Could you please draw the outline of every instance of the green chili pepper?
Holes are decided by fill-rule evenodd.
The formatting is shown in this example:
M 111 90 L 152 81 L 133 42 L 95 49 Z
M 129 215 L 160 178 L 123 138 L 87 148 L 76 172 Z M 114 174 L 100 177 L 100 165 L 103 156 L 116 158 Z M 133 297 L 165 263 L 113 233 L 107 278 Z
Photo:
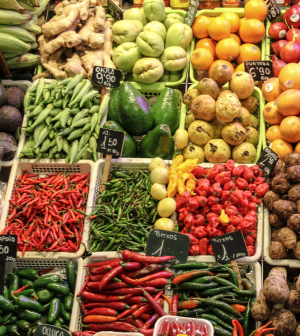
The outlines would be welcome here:
M 243 323 L 243 327 L 244 333 L 245 335 L 249 335 L 250 318 L 251 316 L 251 298 L 249 298 L 248 302 L 244 316 Z
M 237 320 L 240 322 L 243 322 L 243 318 L 238 318 L 234 316 L 231 316 L 223 311 L 223 310 L 217 308 L 213 308 L 212 311 L 213 314 L 217 317 L 224 321 L 226 323 L 230 325 L 232 325 L 232 320 L 236 319 Z
M 46 314 L 49 310 L 50 308 L 51 302 L 49 302 L 43 305 L 42 306 L 42 314 Z
M 15 325 L 7 325 L 6 328 L 7 328 L 6 330 L 6 334 L 9 336 L 17 336 L 15 335 L 19 336 L 20 335 L 18 331 L 18 327 Z
M 234 284 L 238 289 L 239 287 L 239 283 L 237 275 L 234 271 L 233 269 L 228 269 L 228 272 Z
M 254 288 L 250 290 L 242 290 L 238 288 L 234 288 L 231 290 L 241 296 L 252 297 L 256 295 L 256 289 Z
M 20 288 L 20 279 L 18 275 L 14 273 L 9 273 L 8 277 L 9 287 L 8 292 L 9 290 L 9 296 L 10 300 L 13 300 L 13 294 L 11 294 Z
M 47 303 L 51 301 L 56 295 L 57 294 L 47 289 L 42 289 L 38 291 L 37 291 L 36 295 L 37 295 L 39 302 L 43 304 L 43 303 Z
M 212 282 L 210 283 L 200 283 L 188 282 L 184 282 L 179 285 L 180 290 L 181 289 L 190 289 L 198 291 L 210 289 L 218 287 L 218 284 Z
M 202 297 L 209 297 L 215 295 L 220 294 L 233 288 L 233 286 L 226 286 L 224 287 L 209 289 L 199 292 L 199 295 Z
M 0 295 L 0 309 L 4 310 L 2 311 L 7 311 L 11 312 L 14 311 L 14 306 L 9 300 L 4 297 L 5 296 Z
M 61 307 L 60 314 L 63 318 L 65 321 L 70 321 L 71 317 L 71 314 L 68 312 L 66 310 L 63 304 L 61 304 Z
M 230 332 L 223 328 L 219 326 L 213 326 L 215 335 L 224 336 L 232 336 L 232 332 Z
M 213 281 L 218 283 L 219 285 L 224 286 L 232 286 L 235 285 L 231 282 L 225 279 L 218 277 L 213 277 Z
M 33 287 L 34 289 L 43 288 L 47 287 L 47 284 L 54 282 L 56 283 L 61 282 L 61 280 L 60 276 L 55 274 L 50 274 L 52 275 L 47 275 L 43 276 L 38 279 L 33 283 Z
M 38 271 L 32 268 L 28 268 L 24 269 L 18 270 L 16 274 L 20 277 L 33 281 L 39 278 Z
M 47 289 L 57 294 L 63 295 L 65 296 L 69 294 L 70 292 L 70 288 L 67 286 L 61 283 L 48 283 L 47 285 Z
M 61 305 L 61 300 L 57 298 L 53 298 L 51 302 L 48 315 L 48 322 L 51 324 L 55 323 L 54 322 L 58 317 L 60 313 L 62 304 Z
M 233 331 L 233 327 L 224 322 L 219 318 L 211 314 L 202 314 L 201 317 L 206 318 L 210 320 L 215 321 L 219 326 L 223 326 L 222 327 L 227 329 L 228 330 Z
M 69 263 L 66 266 L 66 271 L 68 283 L 68 285 L 70 289 L 71 293 L 75 294 L 76 278 L 76 269 L 74 264 L 71 259 L 70 259 Z
M 19 331 L 24 333 L 25 332 L 29 332 L 27 331 L 31 328 L 31 324 L 28 321 L 24 320 L 18 320 L 16 323 L 17 326 Z
M 39 313 L 34 311 L 19 307 L 17 307 L 18 318 L 22 320 L 25 320 L 29 322 L 34 322 L 40 319 L 43 316 Z
M 66 310 L 70 311 L 72 310 L 73 302 L 73 295 L 70 293 L 69 295 L 65 297 L 63 303 Z
M 17 297 L 15 301 L 15 304 L 19 306 L 30 310 L 37 311 L 38 313 L 42 313 L 42 307 L 41 303 L 31 298 L 27 297 L 23 295 L 21 295 Z

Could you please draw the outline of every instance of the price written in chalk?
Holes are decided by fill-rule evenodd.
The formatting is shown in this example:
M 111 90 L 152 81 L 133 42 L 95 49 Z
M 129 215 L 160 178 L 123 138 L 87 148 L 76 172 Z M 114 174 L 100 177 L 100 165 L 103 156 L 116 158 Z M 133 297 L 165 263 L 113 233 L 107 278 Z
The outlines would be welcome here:
M 277 0 L 265 0 L 266 3 L 268 7 L 268 12 L 267 17 L 270 22 L 274 21 L 281 13 L 281 10 L 279 6 L 276 1 Z
M 118 158 L 122 155 L 124 140 L 125 136 L 125 132 L 123 132 L 101 128 L 100 130 L 99 137 L 97 143 L 97 151 L 104 154 L 108 154 Z
M 257 162 L 257 166 L 258 164 L 260 168 L 266 175 L 269 175 L 275 166 L 278 160 L 279 160 L 279 156 L 273 151 L 269 147 L 265 147 L 265 148 L 262 152 Z
M 2 261 L 11 262 L 15 262 L 17 259 L 17 235 L 0 235 L 0 258 Z
M 108 9 L 107 7 L 108 12 L 115 20 L 116 21 L 123 20 L 123 15 L 124 11 L 122 10 L 120 6 L 119 6 L 112 0 L 108 0 Z
M 265 81 L 270 78 L 274 76 L 273 72 L 273 68 L 272 61 L 245 61 L 245 71 L 250 74 L 252 78 L 256 81 Z
M 198 0 L 190 0 L 190 2 L 187 13 L 184 20 L 184 23 L 190 26 L 192 26 L 196 14 L 198 9 Z
M 120 83 L 123 78 L 123 74 L 121 70 L 104 67 L 96 66 L 94 66 L 91 81 L 93 85 L 98 86 L 103 86 L 117 89 L 120 85 Z
M 70 336 L 71 334 L 67 330 L 51 325 L 43 324 L 45 325 L 38 326 L 34 334 L 34 336 Z

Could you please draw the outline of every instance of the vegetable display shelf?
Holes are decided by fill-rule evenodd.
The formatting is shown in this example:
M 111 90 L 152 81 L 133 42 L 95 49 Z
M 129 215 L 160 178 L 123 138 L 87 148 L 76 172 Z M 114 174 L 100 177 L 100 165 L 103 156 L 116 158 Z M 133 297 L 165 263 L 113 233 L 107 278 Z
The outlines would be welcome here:
M 77 277 L 75 293 L 74 298 L 76 297 L 83 285 L 86 279 L 89 274 L 89 268 L 83 266 L 85 266 L 93 263 L 100 262 L 106 260 L 114 259 L 114 257 L 102 257 L 93 255 L 83 260 L 82 272 L 78 272 Z M 77 299 L 74 299 L 72 314 L 70 324 L 70 330 L 75 331 L 82 330 L 82 316 L 80 308 L 81 302 L 81 298 L 78 297 Z M 117 336 L 126 336 L 124 335 L 137 336 L 142 335 L 138 333 L 133 333 L 113 333 L 114 335 L 117 334 Z M 164 299 L 164 304 L 163 308 L 168 314 L 169 308 L 167 303 Z M 169 296 L 172 292 L 166 288 L 165 294 Z M 107 332 L 103 332 L 103 334 L 108 334 Z
M 32 83 L 28 81 L 16 81 L 6 80 L 2 80 L 2 83 L 5 88 L 13 87 L 14 86 L 20 88 L 24 93 L 25 94 L 28 88 L 32 86 Z M 6 167 L 11 167 L 18 158 L 20 152 L 24 144 L 25 140 L 25 136 L 23 132 L 21 130 L 21 133 L 19 141 L 17 146 L 18 148 L 15 154 L 13 159 L 9 161 L 1 161 L 1 166 Z M 25 113 L 24 111 L 23 120 L 23 124 L 24 122 L 25 117 Z
M 19 260 L 16 262 L 6 262 L 5 276 L 6 275 L 14 270 L 19 270 L 28 268 L 32 268 L 41 271 L 51 268 L 53 268 L 51 274 L 57 274 L 61 276 L 66 281 L 66 273 L 65 266 L 68 264 L 69 260 L 68 258 L 59 258 L 54 260 L 49 258 L 45 258 L 42 260 L 36 260 L 36 258 L 31 258 L 27 260 Z M 83 258 L 77 258 L 79 259 L 72 260 L 76 268 L 77 274 L 77 279 L 80 278 L 83 272 Z M 73 312 L 77 304 L 77 300 L 74 299 L 72 309 Z M 80 290 L 75 287 L 75 292 L 73 297 Z M 77 286 L 78 281 L 75 285 Z
M 265 100 L 263 97 L 262 92 L 258 87 L 254 87 L 254 91 L 252 95 L 253 96 L 259 101 L 259 109 L 256 115 L 258 119 L 259 123 L 259 131 L 258 129 L 259 135 L 259 141 L 256 147 L 257 150 L 255 164 L 259 158 L 261 154 L 262 149 L 267 145 L 264 145 L 266 141 L 265 126 L 265 122 L 263 116 L 263 111 L 265 104 Z M 193 84 L 189 87 L 189 91 L 191 89 L 195 89 L 197 86 L 198 81 L 197 83 Z M 224 85 L 225 89 L 228 89 L 228 84 Z M 187 108 L 185 104 L 186 110 Z
M 94 188 L 90 190 L 89 201 L 90 206 L 89 211 L 95 206 L 98 195 L 99 190 L 105 163 L 105 160 L 99 160 L 95 163 L 90 182 L 90 184 Z M 257 236 L 255 244 L 255 254 L 252 256 L 239 259 L 242 263 L 250 263 L 258 261 L 260 259 L 262 251 L 263 222 L 263 206 L 262 202 L 258 209 Z M 148 169 L 149 164 L 152 159 L 121 159 L 116 160 L 114 158 L 111 162 L 111 169 L 114 168 L 119 167 L 134 171 L 141 169 Z M 106 251 L 102 252 L 92 252 L 92 257 L 95 258 L 111 259 L 120 257 L 120 254 L 116 251 Z M 210 262 L 212 263 L 216 261 L 215 257 L 211 255 L 206 255 L 202 256 L 189 256 L 187 261 L 206 262 Z M 213 167 L 213 164 L 209 163 L 204 163 L 200 165 L 205 168 L 209 168 Z M 89 236 L 89 230 L 90 220 L 85 225 L 85 230 Z M 172 161 L 166 161 L 167 165 L 171 165 Z M 87 244 L 87 251 L 89 247 Z M 252 166 L 251 164 L 246 166 Z
M 81 173 L 85 174 L 89 172 L 92 176 L 94 163 L 95 162 L 87 160 L 81 160 L 80 162 L 72 164 L 57 162 L 55 163 L 45 159 L 43 163 L 34 163 L 34 160 L 19 160 L 13 165 L 7 187 L 6 195 L 0 222 L 0 232 L 6 225 L 6 221 L 8 217 L 10 202 L 17 177 L 21 175 L 24 170 L 31 174 L 36 174 L 43 176 L 46 174 L 64 171 L 70 173 Z M 53 259 L 66 258 L 73 259 L 80 258 L 83 254 L 88 241 L 88 230 L 87 220 L 85 220 L 81 245 L 78 251 L 74 253 L 62 252 L 38 252 L 30 251 L 25 253 L 24 257 L 22 257 L 22 252 L 17 252 L 18 258 L 22 260 L 36 260 L 38 261 L 46 259 Z M 90 188 L 87 199 L 86 208 L 86 213 L 89 214 L 93 204 L 93 193 L 91 193 L 93 184 L 90 183 Z
M 221 15 L 222 13 L 229 12 L 229 11 L 237 14 L 240 18 L 244 17 L 244 8 L 216 8 L 212 10 L 201 10 L 197 12 L 196 17 L 200 15 L 212 17 L 215 17 Z M 265 58 L 266 53 L 265 38 L 262 41 L 257 44 L 261 51 L 261 60 L 268 59 L 269 58 Z M 194 73 L 194 69 L 191 63 L 190 62 L 189 73 L 190 80 L 193 84 L 198 82 L 195 78 Z M 195 36 L 191 42 L 190 51 L 190 55 L 195 50 L 196 42 Z

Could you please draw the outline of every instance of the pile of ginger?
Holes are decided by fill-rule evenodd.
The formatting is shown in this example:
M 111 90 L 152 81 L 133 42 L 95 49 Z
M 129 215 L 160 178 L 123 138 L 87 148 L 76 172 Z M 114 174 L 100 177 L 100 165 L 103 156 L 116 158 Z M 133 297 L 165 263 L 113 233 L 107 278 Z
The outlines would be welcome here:
M 100 6 L 96 6 L 95 0 L 80 0 L 74 3 L 64 0 L 54 8 L 56 16 L 42 26 L 42 34 L 38 37 L 39 48 L 38 48 L 41 58 L 41 63 L 46 70 L 40 74 L 36 75 L 33 79 L 53 77 L 57 79 L 64 79 L 68 77 L 73 77 L 78 74 L 83 74 L 84 78 L 91 78 L 94 65 L 115 68 L 111 58 L 113 51 L 112 27 L 113 19 L 106 20 L 104 7 Z

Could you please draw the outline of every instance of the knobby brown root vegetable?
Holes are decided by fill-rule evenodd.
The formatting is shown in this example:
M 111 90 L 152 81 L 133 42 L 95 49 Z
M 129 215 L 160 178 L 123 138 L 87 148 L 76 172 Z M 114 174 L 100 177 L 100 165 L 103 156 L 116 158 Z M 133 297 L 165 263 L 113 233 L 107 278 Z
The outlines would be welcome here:
M 273 203 L 279 200 L 280 199 L 280 195 L 279 195 L 272 190 L 270 190 L 264 195 L 263 200 L 264 204 L 269 210 L 273 210 Z
M 288 179 L 286 174 L 282 173 L 278 173 L 272 180 L 272 184 L 271 184 L 273 191 L 279 194 L 286 194 L 289 190 L 291 187 L 291 185 Z
M 273 208 L 274 212 L 281 218 L 286 220 L 295 213 L 296 213 L 296 207 L 295 203 L 285 200 L 279 200 L 275 202 L 274 201 Z
M 278 236 L 280 240 L 280 241 L 284 246 L 285 248 L 289 249 L 293 249 L 295 246 L 297 242 L 297 237 L 295 232 L 289 228 L 288 227 L 284 227 L 279 230 Z
M 294 215 L 290 216 L 287 222 L 287 226 L 292 230 L 296 231 L 296 232 L 300 231 L 300 214 L 292 214 Z
M 271 237 L 271 241 L 277 242 L 281 242 L 279 236 L 280 229 L 274 229 L 273 231 L 272 229 Z
M 281 242 L 277 241 L 272 241 L 270 246 L 269 247 L 269 254 L 271 259 L 282 259 L 287 258 L 287 250 L 283 245 Z
M 296 319 L 293 313 L 287 309 L 280 309 L 278 310 L 274 310 L 271 315 L 270 317 L 270 321 L 272 321 L 272 326 L 278 329 L 273 333 L 277 336 L 291 336 L 296 328 Z
M 291 188 L 288 192 L 288 196 L 289 200 L 293 202 L 298 202 L 296 201 L 300 200 L 300 184 L 296 184 L 291 187 Z
M 285 164 L 279 159 L 276 164 L 270 175 L 273 177 L 277 175 L 279 173 L 285 173 L 286 169 L 285 168 Z
M 289 299 L 289 288 L 287 284 L 287 272 L 285 268 L 279 267 L 275 267 L 269 272 L 269 276 L 268 277 L 264 282 L 263 289 L 263 293 L 266 299 L 271 302 L 275 305 L 283 306 L 285 302 Z
M 300 154 L 295 152 L 293 153 L 288 154 L 286 158 L 285 159 L 285 165 L 286 169 L 292 166 L 299 165 L 300 165 Z
M 282 220 L 283 219 L 280 219 L 276 213 L 270 213 L 269 216 L 269 223 L 272 227 L 279 228 L 284 226 L 284 224 Z
M 300 165 L 294 165 L 296 166 L 292 166 L 287 169 L 286 174 L 289 180 L 291 180 L 293 182 L 300 182 Z
M 263 293 L 263 289 L 261 289 L 259 295 L 258 299 L 256 300 L 251 309 L 251 313 L 253 318 L 257 321 L 264 321 L 269 318 L 271 313 L 267 304 L 266 299 Z
M 293 253 L 295 257 L 299 260 L 300 260 L 300 241 L 298 241 L 293 249 Z
M 290 290 L 290 295 L 289 299 L 286 304 L 286 308 L 293 312 L 295 314 L 300 314 L 300 292 L 299 292 L 296 290 Z
M 67 61 L 68 61 L 64 67 L 64 69 L 68 77 L 74 77 L 79 74 L 83 74 L 83 78 L 86 78 L 87 73 L 86 72 L 82 66 L 80 57 L 79 56 L 77 53 L 74 53 L 72 57 L 67 59 Z
M 300 325 L 297 325 L 297 326 L 293 334 L 293 336 L 300 336 Z
M 299 291 L 300 293 L 300 275 L 297 279 L 296 283 L 296 287 L 297 291 Z

